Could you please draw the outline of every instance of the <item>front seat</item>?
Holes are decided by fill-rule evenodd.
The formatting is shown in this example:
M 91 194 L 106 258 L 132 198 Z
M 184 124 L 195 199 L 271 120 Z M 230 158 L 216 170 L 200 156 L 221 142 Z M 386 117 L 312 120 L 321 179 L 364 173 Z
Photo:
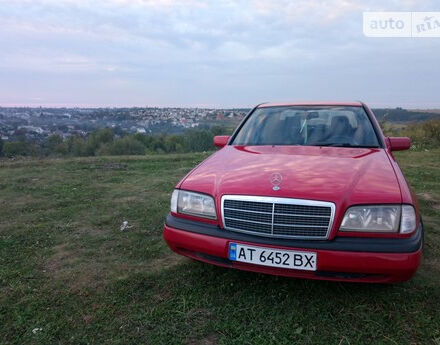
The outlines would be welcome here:
M 287 116 L 285 120 L 284 121 L 283 128 L 283 132 L 282 134 L 284 143 L 288 145 L 297 145 L 302 143 L 302 134 L 301 136 L 300 131 L 301 125 L 300 116 L 296 115 L 292 115 L 294 116 Z
M 351 138 L 353 130 L 352 126 L 351 126 L 347 117 L 345 116 L 334 116 L 331 120 L 331 121 L 328 138 L 330 139 L 340 137 L 346 137 Z

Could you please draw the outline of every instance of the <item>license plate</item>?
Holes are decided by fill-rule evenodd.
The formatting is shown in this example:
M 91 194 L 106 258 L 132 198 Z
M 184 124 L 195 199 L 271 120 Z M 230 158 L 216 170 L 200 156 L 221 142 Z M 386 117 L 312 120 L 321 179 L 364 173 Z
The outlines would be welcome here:
M 233 243 L 230 243 L 229 250 L 229 258 L 231 261 L 235 261 L 267 266 L 301 270 L 316 271 L 317 267 L 317 253 L 311 252 L 296 251 L 280 250 L 272 248 L 257 247 Z

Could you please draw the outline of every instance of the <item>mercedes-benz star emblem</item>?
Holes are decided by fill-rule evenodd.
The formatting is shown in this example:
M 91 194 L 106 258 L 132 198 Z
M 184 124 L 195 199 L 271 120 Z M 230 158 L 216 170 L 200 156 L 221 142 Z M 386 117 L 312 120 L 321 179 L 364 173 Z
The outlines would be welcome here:
M 275 191 L 277 191 L 281 189 L 280 185 L 282 181 L 282 177 L 280 173 L 273 173 L 271 176 L 270 181 L 273 186 L 272 189 Z

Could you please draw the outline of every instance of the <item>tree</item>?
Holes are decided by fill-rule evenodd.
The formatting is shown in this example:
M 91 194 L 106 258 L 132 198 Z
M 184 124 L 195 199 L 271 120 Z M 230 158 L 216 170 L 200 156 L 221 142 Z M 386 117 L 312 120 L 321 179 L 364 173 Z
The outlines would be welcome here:
M 194 130 L 189 130 L 184 133 L 186 150 L 190 152 L 198 152 L 212 150 L 213 148 L 213 136 L 210 132 L 206 131 Z
M 5 142 L 3 148 L 3 153 L 6 157 L 25 156 L 28 154 L 27 146 L 25 142 L 19 141 L 17 142 Z
M 145 147 L 142 142 L 138 141 L 132 136 L 127 136 L 120 139 L 118 139 L 103 145 L 100 148 L 97 152 L 97 154 L 102 155 L 145 155 Z
M 47 140 L 47 141 L 48 154 L 55 154 L 53 153 L 60 154 L 65 154 L 67 150 L 66 145 L 64 145 L 63 138 L 56 134 L 52 134 L 54 135 L 49 136 Z
M 2 139 L 0 137 L 0 158 L 2 155 L 3 151 L 3 147 L 4 143 Z
M 112 129 L 108 128 L 103 128 L 105 129 L 100 129 L 90 134 L 84 142 L 82 146 L 82 150 L 81 155 L 84 156 L 92 156 L 96 155 L 101 146 L 110 146 L 114 139 L 114 134 Z
M 98 145 L 102 143 L 108 143 L 113 141 L 114 139 L 114 133 L 112 129 L 108 128 L 103 128 L 105 129 L 100 129 L 93 134 L 94 137 Z
M 180 135 L 167 135 L 165 138 L 164 143 L 165 151 L 168 153 L 176 152 L 181 153 L 183 150 L 184 138 Z
M 85 140 L 80 137 L 76 136 L 69 136 L 67 140 L 67 151 L 70 155 L 75 156 L 83 156 L 85 151 L 85 146 L 84 141 Z

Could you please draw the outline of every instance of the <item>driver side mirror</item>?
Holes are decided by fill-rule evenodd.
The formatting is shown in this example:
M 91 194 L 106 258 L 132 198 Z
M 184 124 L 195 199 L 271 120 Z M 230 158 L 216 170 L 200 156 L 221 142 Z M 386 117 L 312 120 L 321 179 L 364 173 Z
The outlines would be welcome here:
M 214 136 L 214 146 L 220 148 L 224 147 L 228 143 L 230 136 Z
M 411 146 L 411 142 L 410 138 L 406 137 L 388 137 L 391 151 L 397 151 L 408 150 Z

